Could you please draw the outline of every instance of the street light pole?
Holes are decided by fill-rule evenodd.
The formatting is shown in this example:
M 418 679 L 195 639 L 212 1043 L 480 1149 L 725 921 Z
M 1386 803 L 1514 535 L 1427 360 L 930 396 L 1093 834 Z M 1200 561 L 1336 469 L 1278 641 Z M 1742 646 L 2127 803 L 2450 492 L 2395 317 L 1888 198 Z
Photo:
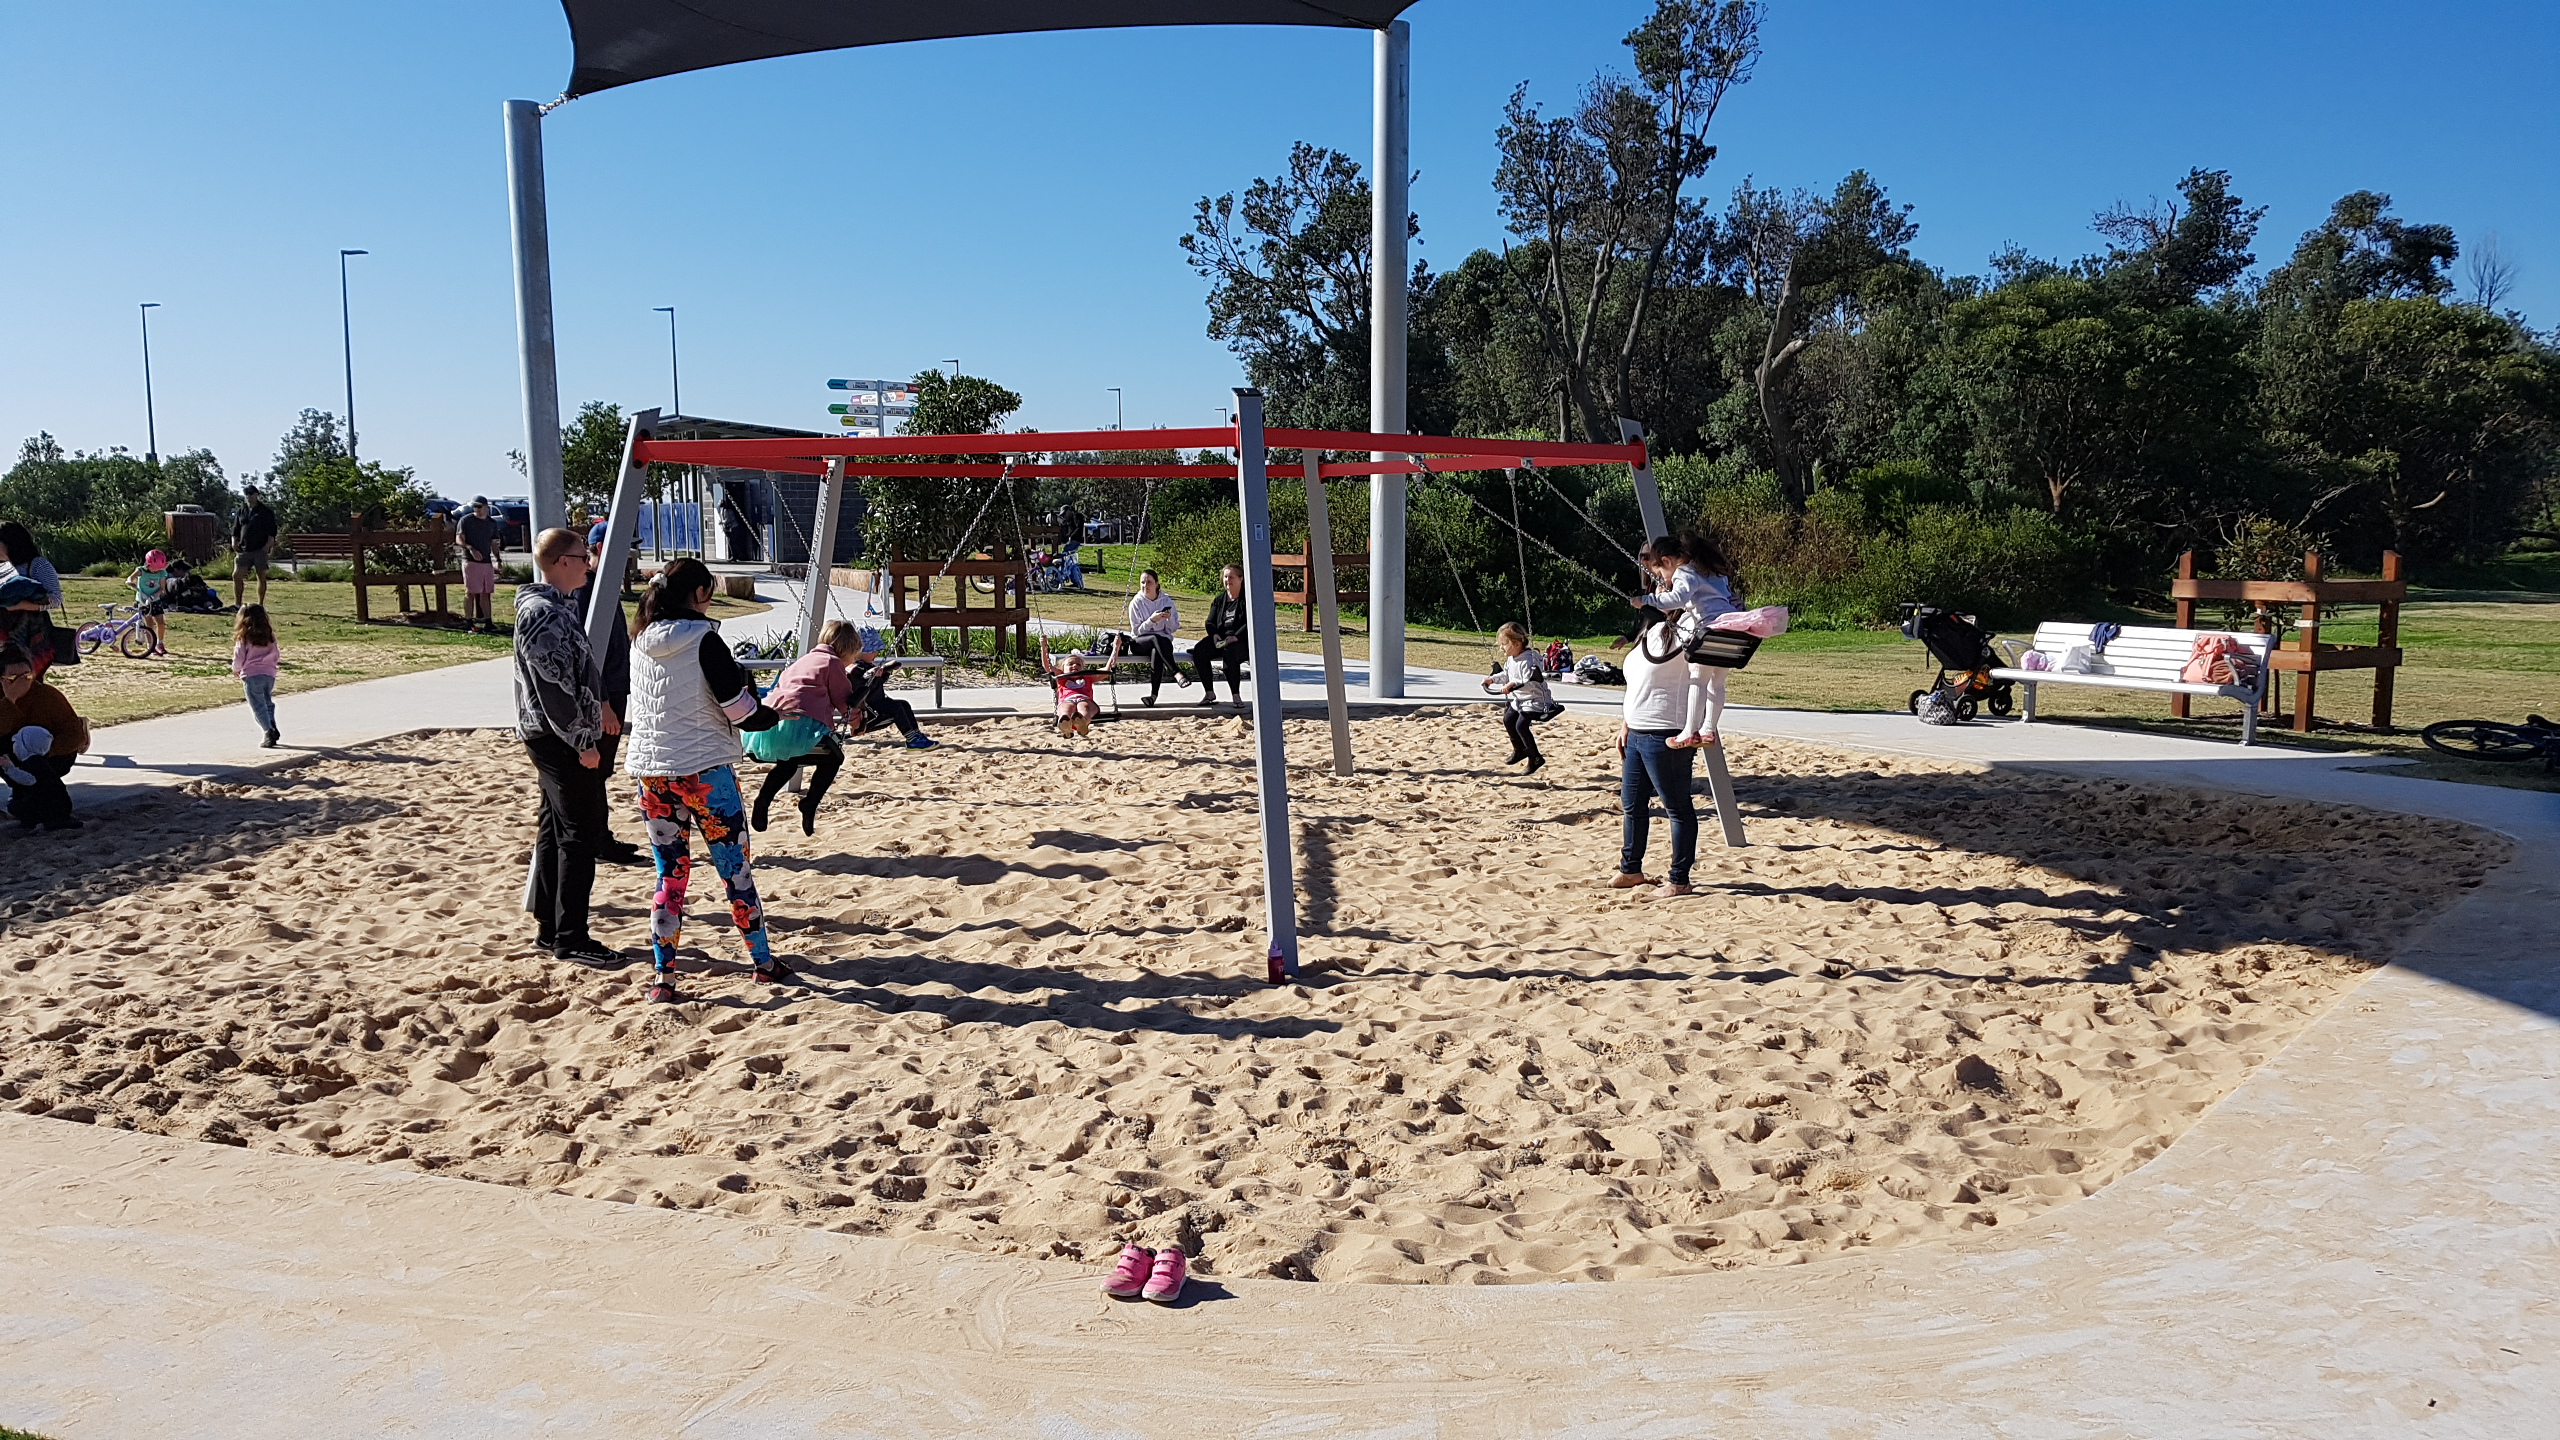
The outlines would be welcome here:
M 141 302 L 140 307 L 142 352 L 146 391 L 147 461 L 156 468 L 160 461 L 156 449 L 156 412 L 153 394 L 148 328 L 148 309 L 159 308 L 159 302 Z
M 656 312 L 668 314 L 669 320 L 671 392 L 672 396 L 670 415 L 682 415 L 680 393 L 680 373 L 678 359 L 676 306 L 654 307 Z
M 347 442 L 351 464 L 357 459 L 357 436 L 352 368 L 351 316 L 349 305 L 348 275 L 346 262 L 348 257 L 365 255 L 370 252 L 359 249 L 340 249 L 339 254 L 341 265 L 342 312 L 342 342 L 344 354 L 347 412 Z
M 1125 407 L 1122 387 L 1106 387 L 1115 397 L 1115 430 L 1125 430 Z
M 950 358 L 943 362 L 951 367 L 951 378 L 955 379 L 959 378 L 960 370 L 960 361 L 956 358 Z

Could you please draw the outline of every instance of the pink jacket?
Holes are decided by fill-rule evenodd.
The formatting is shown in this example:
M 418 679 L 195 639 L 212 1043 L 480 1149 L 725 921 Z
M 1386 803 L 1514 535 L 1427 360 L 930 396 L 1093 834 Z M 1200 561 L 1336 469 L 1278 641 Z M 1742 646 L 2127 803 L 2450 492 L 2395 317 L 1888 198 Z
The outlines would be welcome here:
M 280 666 L 280 652 L 277 644 L 255 645 L 243 641 L 236 642 L 232 666 L 234 675 L 243 679 L 254 676 L 277 677 Z
M 767 696 L 767 704 L 778 712 L 799 714 L 824 724 L 831 724 L 837 714 L 852 709 L 854 694 L 851 678 L 844 664 L 830 651 L 821 648 L 795 660 L 780 673 Z

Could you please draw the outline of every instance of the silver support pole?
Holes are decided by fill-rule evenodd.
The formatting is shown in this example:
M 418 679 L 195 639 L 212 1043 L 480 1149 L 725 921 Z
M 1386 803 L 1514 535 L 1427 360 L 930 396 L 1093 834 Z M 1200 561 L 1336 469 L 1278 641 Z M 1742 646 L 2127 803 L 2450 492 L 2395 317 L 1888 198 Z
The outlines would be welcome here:
M 635 457 L 636 444 L 651 438 L 662 414 L 655 408 L 634 414 L 627 425 L 625 447 L 607 515 L 606 533 L 601 551 L 596 554 L 590 582 L 593 596 L 586 619 L 590 657 L 600 672 L 605 649 L 619 623 L 618 599 L 632 555 L 637 516 L 646 494 L 646 466 Z
M 566 525 L 567 509 L 562 463 L 540 107 L 533 101 L 513 100 L 503 104 L 509 181 L 526 459 L 529 473 L 532 524 L 535 531 Z
M 841 510 L 844 485 L 844 459 L 829 458 L 819 484 L 800 628 L 799 652 L 806 655 L 817 647 L 821 626 L 831 607 L 831 575 L 836 528 Z
M 1407 429 L 1408 224 L 1410 161 L 1410 26 L 1397 20 L 1376 35 L 1372 250 L 1371 432 L 1402 435 Z M 1406 482 L 1402 476 L 1379 476 L 1371 478 L 1369 621 L 1370 695 L 1381 700 L 1405 695 Z M 1382 461 L 1397 457 L 1380 452 L 1372 458 Z
M 1268 979 L 1275 985 L 1294 979 L 1298 971 L 1298 940 L 1285 745 L 1280 686 L 1280 658 L 1275 601 L 1271 589 L 1272 550 L 1262 394 L 1255 389 L 1237 388 L 1238 473 L 1242 521 L 1252 701 L 1268 944 Z
M 1304 456 L 1304 478 L 1309 528 L 1308 579 L 1318 605 L 1334 772 L 1347 778 L 1355 769 L 1349 727 L 1333 553 L 1329 531 L 1329 504 L 1321 474 L 1321 452 L 1309 449 Z
M 1669 534 L 1659 488 L 1648 463 L 1631 467 L 1634 488 L 1647 539 Z M 1644 428 L 1640 422 L 1620 417 L 1618 424 L 1623 442 L 1632 443 L 1644 437 Z
M 1708 773 L 1710 796 L 1720 821 L 1724 845 L 1731 848 L 1745 848 L 1747 844 L 1736 802 L 1732 779 L 1720 737 L 1717 743 L 1702 747 Z

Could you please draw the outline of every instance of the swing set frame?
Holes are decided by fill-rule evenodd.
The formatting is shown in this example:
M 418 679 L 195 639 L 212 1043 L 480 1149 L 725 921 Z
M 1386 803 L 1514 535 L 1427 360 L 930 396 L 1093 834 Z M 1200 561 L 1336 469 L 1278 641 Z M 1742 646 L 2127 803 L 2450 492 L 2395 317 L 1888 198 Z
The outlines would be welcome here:
M 1232 474 L 1238 485 L 1247 590 L 1248 641 L 1270 983 L 1288 984 L 1297 978 L 1299 942 L 1278 664 L 1279 650 L 1268 485 L 1272 450 L 1296 450 L 1309 504 L 1310 543 L 1304 566 L 1320 617 L 1335 771 L 1353 773 L 1336 588 L 1324 480 L 1616 464 L 1629 465 L 1648 534 L 1666 533 L 1662 506 L 1639 425 L 1621 421 L 1625 441 L 1617 445 L 1264 427 L 1262 393 L 1239 387 L 1229 427 L 999 434 L 672 440 L 654 438 L 659 411 L 643 411 L 630 421 L 599 573 L 621 574 L 649 464 L 725 466 L 821 476 L 818 534 L 831 535 L 848 478 L 909 477 L 996 481 L 961 544 L 964 553 L 987 509 L 1015 478 L 1170 478 Z M 1136 462 L 1060 463 L 1059 453 L 1227 450 L 1229 463 Z M 827 565 L 813 553 L 806 629 L 814 629 Z M 589 619 L 593 652 L 599 654 L 614 612 L 601 606 Z M 1401 587 L 1401 577 L 1376 576 L 1372 588 Z M 929 458 L 1001 455 L 1000 461 Z M 955 552 L 945 571 L 966 558 Z

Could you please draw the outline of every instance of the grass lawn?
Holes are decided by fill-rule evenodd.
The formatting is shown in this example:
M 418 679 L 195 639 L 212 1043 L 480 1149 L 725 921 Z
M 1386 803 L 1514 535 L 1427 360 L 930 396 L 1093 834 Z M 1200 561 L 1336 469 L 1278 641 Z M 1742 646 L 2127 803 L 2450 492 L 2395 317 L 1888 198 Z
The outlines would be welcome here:
M 267 605 L 278 632 L 281 660 L 278 694 L 495 658 L 510 653 L 509 635 L 474 636 L 451 624 L 403 623 L 394 618 L 360 626 L 354 619 L 354 591 L 348 583 L 277 581 L 269 587 Z M 231 704 L 242 698 L 241 683 L 230 674 L 232 616 L 168 615 L 168 655 L 135 661 L 106 646 L 75 667 L 56 667 L 50 677 L 94 726 Z M 107 602 L 130 602 L 131 590 L 120 581 L 72 577 L 64 580 L 65 600 L 76 625 L 94 620 Z M 763 604 L 720 599 L 711 612 L 715 619 L 755 613 Z M 512 624 L 513 585 L 501 582 L 494 607 L 501 627 Z M 377 589 L 371 598 L 378 616 L 395 603 L 395 592 Z M 462 596 L 457 587 L 448 601 L 458 609 Z M 228 600 L 228 580 L 215 588 Z
M 2468 718 L 2521 721 L 2527 713 L 2560 714 L 2560 570 L 2526 565 L 2516 576 L 2546 587 L 2530 590 L 2414 589 L 2402 615 L 2400 643 L 2411 661 L 2397 672 L 2392 733 L 2370 731 L 2373 671 L 2323 672 L 2315 690 L 2319 717 L 2351 726 L 2298 735 L 2290 729 L 2293 677 L 2285 677 L 2281 716 L 2261 719 L 2260 742 L 2424 759 L 2426 776 L 2560 791 L 2560 779 L 2534 766 L 2444 760 L 2423 747 L 2417 731 L 2437 720 Z M 1819 711 L 1899 711 L 1936 673 L 1923 648 L 1894 631 L 1798 631 L 1769 642 L 1731 682 L 1731 699 L 1737 703 Z M 2167 696 L 2053 685 L 2040 696 L 2039 718 L 2219 739 L 2237 738 L 2239 705 L 2199 699 L 2189 721 L 2170 719 Z M 1041 618 L 1103 628 L 1121 628 L 1126 595 L 1134 582 L 1130 546 L 1106 546 L 1103 573 L 1088 575 L 1092 596 L 1037 596 Z M 1486 671 L 1494 655 L 1488 636 L 1417 626 L 1408 633 L 1407 659 L 1416 666 L 1468 672 Z M 2320 634 L 2327 644 L 2375 644 L 2378 611 L 2356 606 L 2325 620 Z M 1316 637 L 1296 632 L 1297 610 L 1282 607 L 1283 648 L 1315 651 Z M 1208 599 L 1174 589 L 1188 630 L 1195 631 Z M 1366 638 L 1356 617 L 1346 621 L 1345 653 L 1365 658 Z M 1570 636 L 1578 653 L 1601 651 L 1614 636 Z M 2172 616 L 2126 614 L 2125 622 L 2170 626 Z

